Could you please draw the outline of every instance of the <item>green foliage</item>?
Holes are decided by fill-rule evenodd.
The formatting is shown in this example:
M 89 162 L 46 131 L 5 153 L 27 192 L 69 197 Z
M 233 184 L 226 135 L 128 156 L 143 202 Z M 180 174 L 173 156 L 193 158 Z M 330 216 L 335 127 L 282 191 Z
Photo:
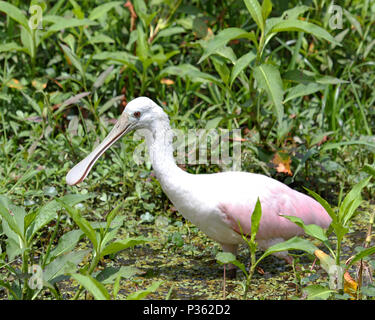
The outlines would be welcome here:
M 362 201 L 361 195 L 362 189 L 368 185 L 372 177 L 370 176 L 361 181 L 352 188 L 345 197 L 336 211 L 330 207 L 328 203 L 316 193 L 310 190 L 307 191 L 326 209 L 332 219 L 330 227 L 327 231 L 318 226 L 313 224 L 309 225 L 305 225 L 301 219 L 293 216 L 283 216 L 303 228 L 306 234 L 322 242 L 330 252 L 331 256 L 324 254 L 318 254 L 313 250 L 308 253 L 314 254 L 320 259 L 321 265 L 331 278 L 336 278 L 339 283 L 344 283 L 344 273 L 348 271 L 351 266 L 362 259 L 375 253 L 375 247 L 365 248 L 352 256 L 349 263 L 347 263 L 344 271 L 342 259 L 342 245 L 344 238 L 348 234 L 351 223 Z M 330 288 L 328 289 L 322 286 L 309 286 L 306 291 L 308 295 L 309 299 L 316 299 L 318 294 L 321 299 L 327 299 L 335 292 L 341 293 L 344 288 L 336 285 L 330 284 Z M 334 251 L 328 237 L 331 229 L 334 232 L 336 240 L 336 248 Z M 338 291 L 330 290 L 329 289 L 335 289 Z M 372 224 L 370 222 L 370 231 Z
M 92 293 L 96 299 L 111 299 L 103 284 L 91 276 L 103 256 L 113 254 L 130 247 L 152 241 L 152 239 L 141 237 L 113 241 L 119 228 L 122 224 L 123 218 L 116 216 L 122 206 L 118 206 L 109 213 L 104 228 L 100 225 L 96 227 L 86 220 L 72 206 L 89 198 L 92 195 L 69 195 L 53 200 L 37 210 L 26 213 L 23 207 L 13 205 L 8 198 L 2 195 L 0 197 L 0 214 L 2 218 L 2 229 L 7 238 L 7 245 L 6 256 L 10 262 L 0 261 L 0 267 L 6 267 L 11 274 L 17 278 L 17 283 L 10 281 L 1 281 L 0 286 L 7 288 L 12 299 L 35 299 L 46 289 L 50 290 L 57 300 L 62 298 L 56 286 L 57 282 L 65 280 L 65 276 L 70 276 L 82 284 L 73 299 L 77 299 L 84 288 Z M 56 226 L 46 250 L 39 258 L 39 264 L 34 263 L 35 248 L 34 243 L 41 240 L 40 229 L 57 218 Z M 58 229 L 61 216 L 60 212 L 63 208 L 67 211 L 79 228 L 66 233 L 62 236 L 56 245 L 52 248 Z M 74 250 L 84 234 L 93 244 L 91 264 L 79 268 L 79 264 L 90 254 L 90 250 Z M 22 258 L 22 267 L 20 271 L 11 267 L 8 264 L 20 254 Z M 34 277 L 38 281 L 36 286 L 31 282 Z M 119 272 L 117 286 L 123 274 Z M 30 274 L 31 268 L 36 268 L 36 272 Z M 82 273 L 76 273 L 80 269 Z
M 131 1 L 133 8 L 120 1 L 60 1 L 0 1 L 0 133 L 0 270 L 14 278 L 0 277 L 0 282 L 12 299 L 39 298 L 49 290 L 55 298 L 62 297 L 56 285 L 70 274 L 78 274 L 95 288 L 91 278 L 98 280 L 94 272 L 86 273 L 95 263 L 87 265 L 88 256 L 94 260 L 149 239 L 135 234 L 118 239 L 114 236 L 123 221 L 113 209 L 119 198 L 127 197 L 122 208 L 138 222 L 153 224 L 145 218 L 148 211 L 153 218 L 164 214 L 174 223 L 177 219 L 156 180 L 149 176 L 150 164 L 136 165 L 131 157 L 136 143 L 130 138 L 102 158 L 96 170 L 80 188 L 66 186 L 64 178 L 69 168 L 90 151 L 98 140 L 102 140 L 128 101 L 141 95 L 149 96 L 161 105 L 169 115 L 172 125 L 177 128 L 242 129 L 242 170 L 271 175 L 300 189 L 302 185 L 322 195 L 318 199 L 335 220 L 331 227 L 339 243 L 347 238 L 351 220 L 355 218 L 366 173 L 374 175 L 373 165 L 375 145 L 372 134 L 374 125 L 374 33 L 375 9 L 370 1 L 343 1 L 342 30 L 330 27 L 329 1 L 312 1 L 308 6 L 296 1 L 251 0 L 229 2 L 197 1 Z M 26 280 L 36 255 L 46 275 L 42 291 L 29 288 Z M 166 245 L 176 252 L 184 251 L 189 244 L 181 227 L 165 237 Z M 310 236 L 314 235 L 332 250 L 331 257 L 341 256 L 331 239 L 317 227 L 301 225 Z M 292 176 L 279 171 L 271 159 L 279 151 L 288 154 Z M 114 285 L 111 297 L 116 298 L 125 272 L 120 270 L 106 285 Z M 189 165 L 185 168 L 192 173 L 217 172 L 218 166 Z M 313 250 L 311 246 L 294 238 L 288 245 Z M 83 239 L 93 244 L 92 250 L 79 250 L 78 243 Z M 366 248 L 351 261 L 362 261 L 372 248 Z M 340 194 L 357 184 L 356 189 L 341 202 Z M 96 225 L 91 219 L 103 220 L 107 211 L 112 212 L 104 224 Z M 335 203 L 338 197 L 340 210 L 336 211 L 329 203 Z M 374 195 L 369 181 L 367 199 Z M 69 211 L 59 200 L 70 206 Z M 22 265 L 15 263 L 20 256 Z

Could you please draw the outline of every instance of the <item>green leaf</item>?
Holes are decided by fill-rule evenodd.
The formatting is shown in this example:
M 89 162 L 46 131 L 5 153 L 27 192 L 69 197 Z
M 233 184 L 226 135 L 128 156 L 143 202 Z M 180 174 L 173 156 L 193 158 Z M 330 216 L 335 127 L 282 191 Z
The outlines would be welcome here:
M 43 280 L 52 283 L 57 282 L 62 275 L 73 272 L 77 269 L 78 264 L 82 262 L 85 257 L 90 253 L 90 250 L 82 250 L 78 251 L 73 251 L 63 255 L 61 255 L 55 259 L 46 266 L 43 271 Z
M 295 86 L 289 89 L 288 92 L 287 96 L 284 101 L 284 103 L 285 103 L 293 99 L 303 96 L 309 95 L 318 91 L 324 90 L 326 87 L 326 85 L 312 82 L 311 83 L 305 84 L 302 83 Z
M 139 59 L 143 62 L 143 65 L 145 63 L 149 56 L 149 47 L 147 43 L 146 36 L 146 34 L 145 34 L 141 24 L 139 23 L 137 26 L 137 39 L 136 54 Z
M 254 241 L 255 241 L 256 235 L 258 231 L 262 213 L 261 202 L 260 204 L 259 198 L 258 198 L 253 212 L 251 216 L 251 240 Z
M 275 108 L 275 112 L 277 117 L 278 123 L 281 124 L 282 122 L 284 112 L 283 105 L 283 93 L 284 95 L 283 85 L 279 70 L 275 66 L 267 64 L 262 64 L 254 69 L 254 76 L 257 82 L 259 87 L 265 90 L 269 98 L 272 102 Z
M 153 241 L 155 239 L 140 237 L 136 237 L 138 238 L 129 238 L 122 240 L 115 241 L 111 243 L 101 250 L 100 256 L 103 257 L 103 256 L 119 252 L 120 251 L 139 244 L 143 244 L 147 242 Z
M 105 14 L 113 8 L 117 7 L 115 6 L 119 6 L 123 3 L 120 1 L 110 1 L 112 2 L 105 3 L 96 7 L 90 12 L 89 19 L 91 20 L 95 20 L 101 17 L 101 16 Z
M 27 237 L 29 241 L 33 238 L 38 231 L 50 222 L 57 217 L 57 211 L 62 208 L 61 204 L 57 200 L 52 200 L 37 210 L 35 217 L 27 230 Z M 70 204 L 72 206 L 93 196 L 93 194 L 87 194 L 83 195 L 79 194 L 71 194 L 63 196 L 60 200 Z
M 256 57 L 256 56 L 257 55 L 250 51 L 250 52 L 246 54 L 241 57 L 236 61 L 232 70 L 230 82 L 230 85 L 231 87 L 234 81 L 243 70 L 245 70 Z
M 375 246 L 368 248 L 362 250 L 354 256 L 346 266 L 347 271 L 353 264 L 354 264 L 358 261 L 370 255 L 375 254 Z
M 278 23 L 271 28 L 270 33 L 275 33 L 289 31 L 300 31 L 308 33 L 320 38 L 324 39 L 334 44 L 342 46 L 341 44 L 335 40 L 335 38 L 330 35 L 326 30 L 314 24 L 304 21 L 300 20 L 288 19 L 289 20 L 284 20 Z
M 101 248 L 105 248 L 107 244 L 115 238 L 118 232 L 118 229 L 122 226 L 124 218 L 125 217 L 117 217 L 120 219 L 114 219 L 121 221 L 121 225 L 117 224 L 117 221 L 113 222 L 113 223 L 110 228 L 105 230 L 104 233 L 100 232 L 104 235 L 102 237 L 101 244 Z M 103 227 L 100 227 L 100 230 L 104 230 L 103 229 Z M 93 227 L 95 228 L 94 224 Z
M 17 182 L 8 190 L 8 194 L 9 193 L 13 190 L 19 185 L 24 184 L 34 177 L 36 175 L 40 173 L 42 171 L 40 170 L 34 170 L 33 167 L 30 167 L 22 176 L 21 178 L 17 180 Z
M 173 56 L 181 52 L 177 50 L 173 50 L 175 51 L 171 51 L 165 54 L 161 51 L 156 54 L 151 54 L 151 56 L 148 60 L 147 58 L 148 61 L 146 65 L 148 67 L 151 63 L 156 62 L 159 66 L 160 68 Z
M 267 21 L 266 20 L 272 11 L 272 1 L 270 0 L 263 0 L 261 10 L 262 8 L 262 13 L 263 21 Z
M 5 220 L 2 225 L 4 233 L 7 237 L 6 242 L 6 254 L 9 260 L 9 261 L 13 261 L 15 258 L 23 253 L 25 248 L 20 240 L 20 237 L 10 229 Z
M 95 251 L 97 252 L 99 248 L 95 230 L 92 227 L 88 221 L 81 216 L 79 212 L 72 207 L 66 203 L 59 199 L 55 199 L 61 203 L 71 217 L 81 230 L 82 230 L 92 243 Z
M 240 38 L 253 38 L 253 33 L 244 30 L 239 28 L 228 28 L 221 31 L 212 39 L 207 42 L 205 40 L 201 40 L 200 43 L 204 48 L 204 53 L 200 59 L 199 58 L 198 64 L 205 60 L 206 58 L 215 53 L 216 50 L 225 46 L 229 41 Z
M 121 266 L 120 268 L 108 267 L 101 271 L 95 278 L 99 281 L 104 284 L 112 284 L 118 277 L 123 278 L 129 279 L 130 278 L 137 274 L 141 274 L 145 272 L 132 266 Z
M 116 279 L 114 284 L 113 287 L 113 298 L 116 299 L 117 297 L 117 295 L 120 289 L 120 285 L 121 275 L 119 275 Z
M 221 85 L 221 81 L 217 78 L 207 73 L 202 72 L 197 68 L 189 64 L 182 64 L 180 65 L 167 67 L 160 73 L 159 77 L 163 77 L 166 74 L 170 74 L 178 76 L 184 79 L 187 77 L 194 83 L 198 82 L 205 83 L 210 83 L 212 82 L 218 85 Z
M 84 69 L 81 63 L 75 53 L 71 51 L 69 47 L 63 44 L 60 44 L 60 45 L 64 52 L 71 62 L 76 69 L 78 70 L 82 77 L 85 77 Z
M 81 7 L 77 2 L 76 0 L 69 0 L 70 4 L 73 6 L 73 10 L 72 10 L 75 15 L 78 19 L 82 19 L 84 18 L 84 14 Z
M 158 281 L 156 282 L 155 282 L 148 288 L 144 290 L 140 290 L 136 292 L 132 293 L 127 296 L 126 300 L 140 300 L 144 298 L 150 294 L 151 293 L 155 292 L 158 288 L 163 282 L 164 281 Z
M 232 264 L 236 266 L 241 269 L 244 274 L 247 275 L 247 273 L 245 265 L 240 262 L 236 259 L 235 255 L 229 252 L 219 252 L 216 256 L 216 260 L 221 264 Z
M 335 222 L 337 221 L 337 217 L 335 213 L 327 201 L 324 199 L 318 194 L 313 191 L 308 189 L 309 188 L 304 187 L 304 189 L 308 191 L 308 193 L 316 199 L 323 207 L 327 212 L 331 218 L 333 222 Z
M 58 21 L 48 28 L 48 32 L 55 32 L 70 28 L 77 27 L 90 26 L 97 25 L 97 23 L 88 19 L 80 19 L 72 18 L 68 19 L 64 18 L 62 19 L 58 19 Z
M 367 164 L 362 168 L 361 172 L 362 171 L 363 171 L 371 175 L 375 178 L 375 166 L 373 165 L 371 166 Z
M 107 60 L 121 63 L 122 64 L 126 65 L 136 72 L 138 72 L 138 70 L 135 66 L 136 62 L 140 60 L 135 56 L 127 52 L 123 51 L 117 51 L 111 52 L 103 51 L 93 56 L 93 59 L 98 60 Z
M 329 241 L 328 240 L 328 239 L 324 230 L 324 229 L 319 226 L 315 224 L 313 224 L 305 225 L 302 219 L 298 217 L 285 215 L 281 215 L 291 221 L 300 227 L 303 228 L 306 234 L 311 236 L 323 242 Z
M 215 52 L 215 55 L 217 55 L 220 57 L 224 58 L 228 60 L 234 65 L 237 60 L 237 58 L 232 48 L 227 46 L 223 46 L 225 47 L 218 48 Z
M 205 129 L 209 130 L 210 129 L 216 129 L 223 118 L 224 117 L 215 117 L 215 118 L 208 120 L 206 123 Z
M 0 52 L 18 51 L 23 51 L 26 49 L 16 44 L 18 43 L 12 42 L 8 42 L 10 43 L 1 44 L 0 47 Z
M 18 207 L 10 203 L 7 197 L 0 195 L 0 214 L 3 219 L 8 225 L 11 230 L 15 233 L 23 240 L 24 240 L 24 219 L 26 215 L 25 211 L 22 207 Z
M 213 63 L 216 70 L 220 76 L 221 80 L 223 81 L 225 85 L 228 85 L 230 75 L 230 71 L 226 64 L 226 63 L 223 58 L 212 56 L 210 57 Z
M 315 79 L 313 76 L 306 74 L 305 70 L 299 70 L 293 69 L 295 70 L 290 70 L 284 73 L 283 75 L 283 79 L 286 80 L 305 84 L 305 85 L 315 81 Z
M 35 110 L 38 115 L 42 117 L 42 109 L 40 105 L 32 98 L 24 92 L 22 90 L 21 92 L 23 96 L 24 96 L 31 107 Z
M 97 111 L 99 116 L 100 116 L 109 109 L 115 104 L 118 103 L 123 100 L 124 95 L 120 95 L 112 98 L 105 103 L 101 106 L 98 107 Z
M 22 298 L 22 290 L 16 290 L 20 288 L 14 284 L 14 281 L 10 282 L 7 282 L 0 280 L 0 288 L 1 286 L 7 289 L 12 296 L 13 296 L 14 300 L 21 300 Z
M 336 143 L 329 143 L 325 144 L 321 150 L 322 151 L 339 148 L 343 146 L 352 145 L 362 145 L 368 147 L 371 151 L 371 149 L 375 148 L 375 144 L 374 143 L 370 143 L 363 141 L 358 140 L 354 140 L 352 141 L 348 141 Z
M 49 263 L 57 257 L 70 251 L 73 250 L 83 234 L 83 231 L 79 230 L 73 230 L 66 233 L 61 236 L 57 245 L 54 249 L 50 251 L 49 259 L 47 260 L 47 264 Z
M 261 30 L 263 33 L 264 29 L 264 24 L 265 24 L 262 13 L 262 9 L 258 1 L 256 0 L 244 0 L 246 6 L 253 19 Z
M 362 202 L 361 195 L 362 189 L 367 186 L 372 177 L 371 176 L 364 179 L 355 185 L 348 194 L 347 194 L 339 208 L 339 218 L 343 225 L 346 226 L 347 224 L 353 216 L 355 211 L 361 203 Z
M 236 259 L 235 255 L 229 252 L 219 252 L 216 256 L 217 261 L 222 264 L 227 264 L 232 263 L 236 261 Z
M 180 27 L 171 27 L 161 30 L 153 40 L 154 43 L 157 39 L 164 37 L 167 37 L 186 32 L 184 28 Z
M 87 199 L 95 197 L 95 194 L 93 193 L 87 193 L 85 194 L 67 194 L 60 198 L 60 200 L 70 205 L 70 206 L 74 206 L 81 202 L 86 201 Z
M 290 20 L 296 19 L 302 14 L 307 11 L 311 9 L 310 7 L 303 5 L 301 5 L 288 10 L 284 11 L 282 15 L 282 19 L 287 20 L 289 19 Z
M 342 226 L 342 222 L 338 219 L 338 215 L 335 213 L 326 200 L 325 200 L 319 195 L 313 191 L 306 188 L 305 188 L 308 192 L 311 195 L 322 205 L 329 215 L 331 217 L 332 221 L 330 227 L 332 227 L 338 239 L 342 239 L 343 236 L 347 233 L 349 229 L 343 225 Z
M 27 243 L 26 243 L 24 235 L 24 227 L 25 221 L 27 216 L 25 211 L 22 207 L 18 207 L 12 204 L 8 198 L 0 194 L 0 215 L 2 218 L 2 230 L 3 234 L 7 236 L 6 243 L 6 251 L 9 261 L 11 261 L 17 256 L 21 254 L 26 248 Z
M 311 285 L 307 287 L 302 290 L 307 294 L 307 300 L 327 300 L 334 291 L 320 285 Z
M 349 83 L 349 81 L 339 79 L 339 78 L 334 77 L 326 75 L 322 76 L 319 76 L 315 78 L 316 82 L 320 84 L 334 84 L 332 85 L 340 84 Z
M 348 11 L 345 8 L 344 10 L 344 14 L 349 21 L 350 23 L 359 34 L 361 38 L 363 37 L 363 33 L 362 29 L 361 24 L 354 15 L 353 15 Z
M 103 71 L 95 81 L 93 85 L 94 88 L 98 88 L 101 87 L 107 78 L 111 73 L 113 71 L 114 67 L 115 66 L 111 65 L 104 71 Z
M 22 13 L 22 11 L 15 6 L 8 2 L 2 1 L 0 1 L 0 11 L 4 12 L 5 13 L 11 18 L 16 21 L 29 31 L 30 29 L 28 25 L 28 20 L 26 16 Z
M 34 237 L 37 231 L 38 231 L 44 226 L 57 217 L 57 212 L 60 208 L 61 210 L 61 205 L 54 200 L 50 202 L 49 202 L 45 205 L 36 211 L 36 214 L 34 219 L 27 230 L 27 237 L 29 241 Z
M 148 30 L 150 25 L 150 24 L 154 18 L 159 12 L 158 10 L 153 10 L 153 12 L 149 14 L 147 12 L 147 7 L 144 0 L 134 0 L 134 2 L 132 2 L 134 6 L 135 11 L 138 16 L 142 22 L 144 27 Z
M 275 244 L 267 249 L 262 256 L 258 261 L 262 260 L 263 259 L 267 256 L 274 253 L 283 251 L 294 250 L 301 250 L 307 252 L 312 255 L 314 254 L 315 250 L 319 249 L 308 240 L 297 237 L 293 237 L 293 238 L 283 242 Z
M 90 275 L 84 275 L 76 273 L 75 274 L 71 274 L 71 277 L 78 281 L 83 287 L 93 295 L 96 300 L 111 300 L 111 296 L 110 295 L 106 289 L 103 284 L 102 284 Z
M 96 35 L 89 38 L 89 43 L 93 44 L 100 43 L 114 43 L 115 41 L 110 37 L 104 34 L 96 34 Z
M 311 140 L 309 144 L 311 145 L 309 146 L 313 146 L 321 142 L 324 138 L 329 136 L 335 133 L 334 131 L 327 131 L 329 132 L 324 132 L 314 135 Z M 313 150 L 315 154 L 317 152 L 315 147 L 314 147 L 308 151 Z
M 106 220 L 107 221 L 106 226 L 107 230 L 110 227 L 113 220 L 117 215 L 122 208 L 123 206 L 123 202 L 117 206 L 107 215 Z

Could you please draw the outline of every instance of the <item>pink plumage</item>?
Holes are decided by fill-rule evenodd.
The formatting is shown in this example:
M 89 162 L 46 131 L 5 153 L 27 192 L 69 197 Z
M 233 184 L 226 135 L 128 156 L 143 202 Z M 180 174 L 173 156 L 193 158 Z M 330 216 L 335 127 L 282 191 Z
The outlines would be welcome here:
M 285 185 L 280 185 L 278 189 L 272 190 L 271 197 L 263 197 L 260 194 L 260 201 L 262 209 L 262 215 L 257 235 L 257 239 L 262 240 L 276 238 L 288 239 L 294 236 L 304 234 L 303 229 L 281 215 L 286 215 L 295 216 L 301 218 L 305 224 L 315 224 L 327 229 L 332 220 L 323 207 L 317 201 L 306 195 L 290 188 Z M 250 234 L 251 228 L 251 215 L 255 206 L 255 202 L 249 203 L 245 205 L 241 204 L 225 203 L 220 203 L 218 207 L 225 215 L 225 221 L 235 232 L 239 233 Z

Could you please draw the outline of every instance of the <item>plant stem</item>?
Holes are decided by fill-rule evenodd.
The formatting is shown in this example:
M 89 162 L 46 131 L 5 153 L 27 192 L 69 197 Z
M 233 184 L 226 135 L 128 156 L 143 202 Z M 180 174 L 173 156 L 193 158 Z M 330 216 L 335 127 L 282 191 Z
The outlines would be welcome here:
M 48 259 L 50 252 L 52 244 L 57 234 L 60 221 L 60 218 L 61 216 L 58 212 L 57 216 L 57 220 L 56 224 L 55 229 L 51 237 L 47 248 L 46 253 L 43 260 L 41 267 L 43 269 L 44 269 Z
M 100 253 L 98 252 L 94 252 L 94 257 L 92 261 L 91 262 L 90 267 L 86 274 L 90 276 L 95 269 L 95 268 L 99 262 L 100 258 Z M 82 285 L 80 285 L 80 286 L 74 297 L 73 296 L 72 300 L 77 300 L 80 295 L 84 289 Z
M 35 33 L 36 35 L 36 29 L 32 29 L 31 31 L 32 35 L 32 51 L 34 52 L 31 52 L 31 65 L 32 75 L 34 78 L 35 74 L 36 56 L 36 38 Z
M 340 261 L 341 245 L 341 238 L 337 238 L 336 251 L 336 265 L 338 266 L 340 265 Z
M 22 254 L 22 271 L 23 275 L 25 275 L 23 288 L 22 289 L 22 300 L 29 299 L 27 298 L 29 289 L 26 276 L 28 273 L 29 257 L 28 253 L 28 249 L 26 248 Z
M 259 43 L 258 51 L 257 52 L 256 65 L 260 65 L 261 64 L 261 60 L 264 47 L 265 40 L 264 33 L 263 31 L 261 34 L 261 35 Z
M 259 261 L 257 263 L 256 258 L 256 253 L 257 243 L 250 240 L 250 242 L 248 243 L 250 251 L 251 263 L 249 273 L 246 280 L 245 289 L 243 297 L 244 300 L 245 298 L 246 300 L 248 291 L 252 278 L 252 277 L 255 271 L 256 266 Z

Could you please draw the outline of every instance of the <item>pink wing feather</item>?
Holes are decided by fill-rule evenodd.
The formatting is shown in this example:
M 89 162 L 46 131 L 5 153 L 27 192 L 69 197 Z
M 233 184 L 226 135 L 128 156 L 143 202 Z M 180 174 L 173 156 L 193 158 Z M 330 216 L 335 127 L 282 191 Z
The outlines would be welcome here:
M 286 186 L 282 186 L 281 189 L 273 190 L 266 196 L 259 196 L 262 209 L 262 215 L 257 236 L 258 240 L 277 238 L 289 239 L 294 236 L 304 234 L 303 229 L 280 215 L 289 215 L 301 218 L 305 224 L 316 224 L 326 229 L 331 222 L 331 218 L 325 210 L 317 201 L 310 197 L 294 190 Z M 224 215 L 224 220 L 236 233 L 241 233 L 239 223 L 244 234 L 250 234 L 251 228 L 251 215 L 255 206 L 254 200 L 245 205 L 241 204 L 220 203 L 219 208 Z

